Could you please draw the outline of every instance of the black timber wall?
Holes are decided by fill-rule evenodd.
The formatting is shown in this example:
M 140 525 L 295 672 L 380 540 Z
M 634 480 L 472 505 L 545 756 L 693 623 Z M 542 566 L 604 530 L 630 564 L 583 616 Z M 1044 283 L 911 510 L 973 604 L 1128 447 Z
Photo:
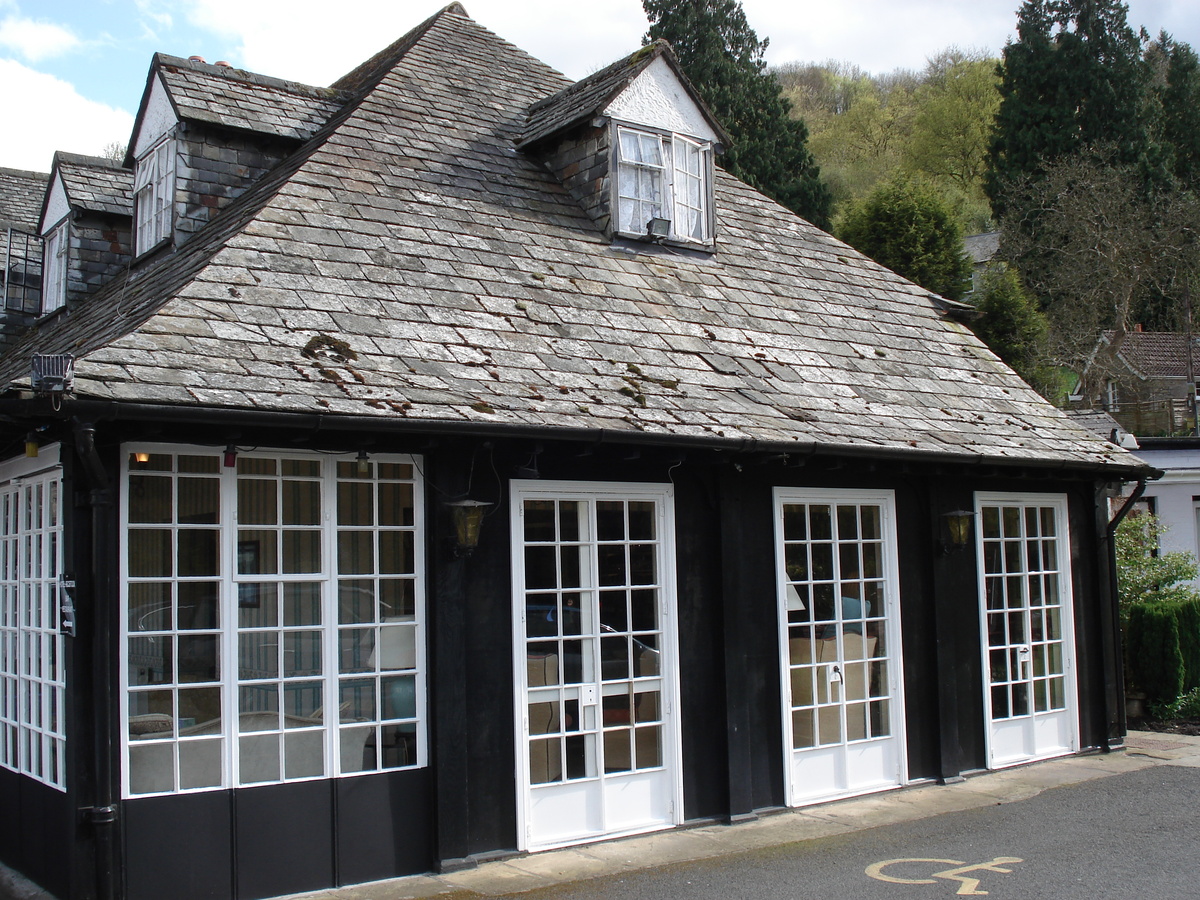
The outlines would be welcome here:
M 489 441 L 374 435 L 370 451 L 421 453 L 426 480 L 430 766 L 423 770 L 120 802 L 118 809 L 121 881 L 126 898 L 263 897 L 452 866 L 517 847 L 508 481 L 534 457 L 544 480 L 674 483 L 684 811 L 687 820 L 731 820 L 784 804 L 779 647 L 775 591 L 772 489 L 777 486 L 888 489 L 896 495 L 909 778 L 949 779 L 986 765 L 975 551 L 941 552 L 943 512 L 972 506 L 976 490 L 1065 494 L 1069 496 L 1082 747 L 1103 746 L 1115 730 L 1113 704 L 1120 677 L 1112 671 L 1113 636 L 1094 483 L 1088 480 L 985 477 L 976 470 L 813 458 L 800 467 L 758 455 L 508 440 Z M 74 810 L 94 801 L 80 794 L 59 816 L 53 847 L 72 846 L 69 877 L 53 871 L 54 853 L 21 864 L 11 823 L 0 824 L 0 848 L 26 873 L 60 878 L 59 896 L 90 897 L 95 880 L 93 828 L 77 824 Z M 94 697 L 118 735 L 116 692 L 104 693 L 83 673 L 72 677 L 74 785 L 96 796 L 93 750 L 81 736 Z M 474 556 L 456 556 L 446 498 L 466 494 L 495 502 Z M 266 447 L 354 450 L 362 439 L 334 434 L 324 438 L 266 431 L 236 436 L 236 442 Z M 235 438 L 215 428 L 173 431 L 158 425 L 150 439 L 223 444 Z M 127 429 L 103 436 L 105 460 L 115 474 L 117 442 L 148 437 Z M 83 581 L 85 566 L 103 575 L 80 546 L 73 554 Z M 117 623 L 116 601 L 109 597 L 96 612 Z M 0 772 L 0 788 L 10 797 L 15 776 Z M 91 539 L 81 513 L 76 542 Z M 108 677 L 119 684 L 114 651 Z

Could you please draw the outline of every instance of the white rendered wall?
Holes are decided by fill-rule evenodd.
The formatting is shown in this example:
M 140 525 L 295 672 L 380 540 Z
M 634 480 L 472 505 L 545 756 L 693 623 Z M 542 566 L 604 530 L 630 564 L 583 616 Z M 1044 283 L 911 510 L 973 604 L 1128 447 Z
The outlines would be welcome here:
M 150 84 L 150 95 L 137 133 L 134 140 L 133 155 L 135 159 L 139 158 L 157 142 L 168 131 L 175 126 L 178 121 L 160 77 L 156 76 Z
M 1135 454 L 1149 464 L 1166 472 L 1162 479 L 1148 483 L 1144 497 L 1153 497 L 1158 518 L 1168 528 L 1159 541 L 1162 551 L 1185 551 L 1200 557 L 1200 536 L 1197 532 L 1196 509 L 1200 501 L 1194 501 L 1192 497 L 1200 497 L 1200 449 L 1160 450 L 1140 449 Z M 1194 584 L 1200 590 L 1200 578 Z
M 686 135 L 704 141 L 717 141 L 718 137 L 711 128 L 699 108 L 691 98 L 665 60 L 660 55 L 605 109 L 604 114 L 621 121 Z
M 70 211 L 69 202 L 60 175 L 56 174 L 54 181 L 51 186 L 44 214 L 40 223 L 39 233 L 44 236 L 49 232 L 67 216 Z

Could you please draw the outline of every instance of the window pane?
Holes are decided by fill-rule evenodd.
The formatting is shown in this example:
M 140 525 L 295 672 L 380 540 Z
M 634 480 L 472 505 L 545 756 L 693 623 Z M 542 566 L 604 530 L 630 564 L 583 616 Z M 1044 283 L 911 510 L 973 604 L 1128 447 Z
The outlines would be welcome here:
M 129 479 L 129 522 L 134 523 L 168 523 L 172 521 L 172 479 L 168 476 L 151 476 L 131 473 Z
M 320 486 L 319 482 L 295 481 L 287 481 L 282 485 L 283 501 L 283 525 L 320 525 Z
M 182 478 L 178 480 L 178 496 L 179 522 L 185 524 L 217 524 L 219 520 L 219 491 L 220 483 L 217 479 L 205 478 Z

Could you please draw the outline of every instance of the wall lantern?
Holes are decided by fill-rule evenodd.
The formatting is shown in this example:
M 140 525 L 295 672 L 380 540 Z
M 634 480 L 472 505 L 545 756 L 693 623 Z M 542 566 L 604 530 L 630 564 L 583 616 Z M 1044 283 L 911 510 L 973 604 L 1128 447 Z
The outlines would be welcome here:
M 236 446 L 232 443 L 226 446 L 223 456 L 223 466 L 226 468 L 234 468 L 237 464 L 237 457 L 238 451 Z
M 465 499 L 446 503 L 451 508 L 455 530 L 456 545 L 455 550 L 457 556 L 470 556 L 478 545 L 482 523 L 488 508 L 494 505 L 490 502 Z
M 971 536 L 971 525 L 975 512 L 968 510 L 960 509 L 942 514 L 942 517 L 946 523 L 950 538 L 942 544 L 944 552 L 960 551 L 966 548 Z

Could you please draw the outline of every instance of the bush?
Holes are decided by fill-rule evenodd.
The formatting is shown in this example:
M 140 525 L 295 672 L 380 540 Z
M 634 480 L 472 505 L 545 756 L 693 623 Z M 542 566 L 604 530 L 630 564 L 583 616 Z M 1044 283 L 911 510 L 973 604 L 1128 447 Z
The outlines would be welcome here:
M 1156 718 L 1161 720 L 1184 719 L 1200 719 L 1200 688 L 1194 688 L 1170 703 L 1152 706 L 1150 712 Z
M 1179 626 L 1176 604 L 1161 602 L 1138 603 L 1129 608 L 1126 631 L 1126 646 L 1131 682 L 1146 693 L 1148 704 L 1159 705 L 1171 703 L 1182 694 L 1184 682 L 1184 662 L 1180 647 Z

